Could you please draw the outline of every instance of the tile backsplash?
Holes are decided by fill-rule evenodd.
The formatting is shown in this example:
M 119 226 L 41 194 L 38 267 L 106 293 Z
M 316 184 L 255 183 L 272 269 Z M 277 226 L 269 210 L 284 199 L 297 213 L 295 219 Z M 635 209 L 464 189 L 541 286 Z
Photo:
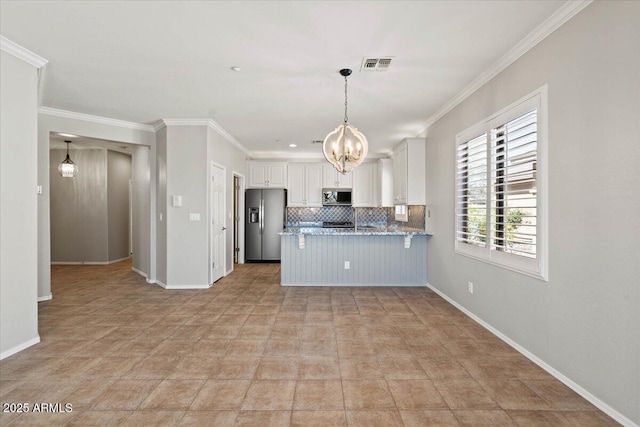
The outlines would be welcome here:
M 408 205 L 409 222 L 399 222 L 394 219 L 395 215 L 393 207 L 385 208 L 366 208 L 342 206 L 331 206 L 311 208 L 287 208 L 287 224 L 290 226 L 296 226 L 306 223 L 315 223 L 318 225 L 325 221 L 350 221 L 362 225 L 386 225 L 390 226 L 395 225 L 420 229 L 425 230 L 425 206 L 421 205 Z

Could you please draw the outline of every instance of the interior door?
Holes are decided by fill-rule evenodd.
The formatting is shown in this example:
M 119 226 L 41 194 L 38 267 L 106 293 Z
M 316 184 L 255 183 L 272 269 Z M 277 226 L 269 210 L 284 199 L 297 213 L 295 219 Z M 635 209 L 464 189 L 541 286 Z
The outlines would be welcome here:
M 225 170 L 212 164 L 212 177 L 210 197 L 211 227 L 211 246 L 210 250 L 211 258 L 211 283 L 215 282 L 225 275 L 225 246 L 226 236 L 225 213 Z

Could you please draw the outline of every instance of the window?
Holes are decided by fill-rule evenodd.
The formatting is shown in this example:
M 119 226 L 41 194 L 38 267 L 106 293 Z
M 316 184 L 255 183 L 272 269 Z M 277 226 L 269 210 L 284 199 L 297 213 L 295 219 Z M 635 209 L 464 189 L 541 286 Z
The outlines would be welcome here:
M 542 175 L 547 169 L 543 163 L 546 143 L 545 121 L 543 108 L 546 108 L 546 86 L 482 122 L 459 134 L 456 139 L 456 216 L 455 245 L 457 253 L 473 257 L 546 280 L 546 237 L 545 233 L 546 177 Z

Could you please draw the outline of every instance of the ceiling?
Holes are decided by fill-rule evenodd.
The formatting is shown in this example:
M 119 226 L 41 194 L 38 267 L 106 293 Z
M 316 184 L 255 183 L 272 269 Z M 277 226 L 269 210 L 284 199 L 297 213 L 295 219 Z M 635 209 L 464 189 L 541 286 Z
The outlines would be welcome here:
M 0 27 L 3 36 L 48 60 L 42 102 L 44 106 L 151 125 L 161 118 L 211 118 L 257 156 L 276 152 L 294 154 L 322 153 L 320 145 L 312 145 L 311 140 L 320 140 L 342 122 L 344 109 L 344 82 L 337 70 L 350 67 L 355 71 L 349 79 L 349 121 L 368 137 L 371 154 L 386 152 L 404 137 L 414 137 L 424 131 L 431 116 L 563 5 L 564 1 L 323 1 L 197 2 L 21 1 L 0 3 Z M 363 57 L 394 56 L 390 68 L 384 72 L 359 72 Z M 230 71 L 230 66 L 239 66 L 241 71 Z M 287 146 L 292 143 L 299 145 L 294 150 Z

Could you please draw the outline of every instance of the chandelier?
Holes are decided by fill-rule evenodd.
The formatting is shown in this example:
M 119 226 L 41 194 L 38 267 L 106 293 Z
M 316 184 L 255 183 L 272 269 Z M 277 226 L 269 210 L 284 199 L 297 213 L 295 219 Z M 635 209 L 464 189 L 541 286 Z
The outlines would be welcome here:
M 366 157 L 368 150 L 368 143 L 366 138 L 357 128 L 353 127 L 348 124 L 347 104 L 347 78 L 353 71 L 349 69 L 343 69 L 338 72 L 345 78 L 345 102 L 344 123 L 328 134 L 323 141 L 323 153 L 325 157 L 340 173 L 345 174 L 361 164 Z
M 70 159 L 69 152 L 69 145 L 71 142 L 69 139 L 64 141 L 67 145 L 67 149 L 66 158 L 60 163 L 58 167 L 58 171 L 61 176 L 65 178 L 72 178 L 76 176 L 78 172 L 78 166 Z

